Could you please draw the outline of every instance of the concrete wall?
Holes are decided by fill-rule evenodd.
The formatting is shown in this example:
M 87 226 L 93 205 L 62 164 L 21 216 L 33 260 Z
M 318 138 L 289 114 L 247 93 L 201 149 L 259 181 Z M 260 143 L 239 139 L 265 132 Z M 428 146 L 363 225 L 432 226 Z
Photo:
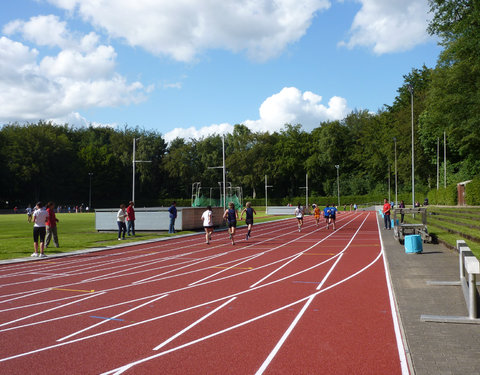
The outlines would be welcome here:
M 168 231 L 170 222 L 168 207 L 157 207 L 155 208 L 135 208 L 135 230 L 142 231 Z M 177 207 L 177 218 L 175 222 L 175 230 L 191 230 L 200 229 L 204 226 L 201 219 L 202 213 L 207 209 L 202 207 Z M 99 209 L 95 210 L 95 229 L 98 231 L 114 231 L 118 230 L 116 216 L 119 208 L 113 208 L 111 209 Z M 223 208 L 214 206 L 213 210 L 214 226 L 223 226 Z

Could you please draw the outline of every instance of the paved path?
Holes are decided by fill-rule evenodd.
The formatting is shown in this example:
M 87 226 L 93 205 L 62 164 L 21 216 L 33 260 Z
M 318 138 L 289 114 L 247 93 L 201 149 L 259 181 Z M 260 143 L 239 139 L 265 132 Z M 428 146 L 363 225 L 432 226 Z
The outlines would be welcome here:
M 424 244 L 423 254 L 406 254 L 403 247 L 393 237 L 393 231 L 382 230 L 382 235 L 396 299 L 398 305 L 410 356 L 409 360 L 413 373 L 417 375 L 438 375 L 449 374 L 476 375 L 480 374 L 480 325 L 424 322 L 419 319 L 422 314 L 435 315 L 464 316 L 468 315 L 461 287 L 457 286 L 427 286 L 427 281 L 431 280 L 442 281 L 458 281 L 459 277 L 458 260 L 458 254 L 448 249 L 442 245 Z M 380 222 L 382 229 L 384 223 Z

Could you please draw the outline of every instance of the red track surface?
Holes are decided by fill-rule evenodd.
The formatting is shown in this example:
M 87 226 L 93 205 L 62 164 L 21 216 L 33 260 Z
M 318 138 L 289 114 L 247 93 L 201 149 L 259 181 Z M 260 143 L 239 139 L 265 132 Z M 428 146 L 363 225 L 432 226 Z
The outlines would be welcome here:
M 375 213 L 343 213 L 338 215 L 336 231 L 316 227 L 312 218 L 306 218 L 303 232 L 297 232 L 295 219 L 255 226 L 250 240 L 244 241 L 245 229 L 238 229 L 236 246 L 231 245 L 225 232 L 214 233 L 211 245 L 204 244 L 204 234 L 78 256 L 4 266 L 0 268 L 0 374 L 121 374 L 380 374 L 407 374 L 400 337 L 395 334 L 396 314 L 392 309 Z

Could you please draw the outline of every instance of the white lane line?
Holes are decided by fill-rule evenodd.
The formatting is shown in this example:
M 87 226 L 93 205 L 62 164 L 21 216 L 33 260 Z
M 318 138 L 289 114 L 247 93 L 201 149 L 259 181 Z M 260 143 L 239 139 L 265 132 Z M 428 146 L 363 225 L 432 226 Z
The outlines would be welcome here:
M 307 301 L 301 310 L 297 315 L 271 352 L 267 357 L 259 369 L 257 370 L 256 375 L 260 375 L 263 374 L 286 340 L 297 324 L 300 320 L 304 313 L 315 297 L 316 296 L 311 296 Z M 337 259 L 316 289 L 316 290 L 320 290 L 344 254 L 342 253 Z
M 191 324 L 187 327 L 163 342 L 153 349 L 154 350 L 158 350 L 160 349 L 175 339 L 191 329 L 201 322 L 217 312 L 235 300 L 238 297 L 233 297 L 207 314 Z
M 252 291 L 284 280 L 315 268 L 315 265 L 304 270 L 275 281 L 263 285 L 256 288 L 249 289 L 227 296 L 192 307 L 180 310 L 160 316 L 152 318 L 139 322 L 133 323 L 124 327 L 120 327 L 103 332 L 65 342 L 58 344 L 40 348 L 8 357 L 0 359 L 0 362 L 2 362 L 40 352 L 100 336 L 150 322 L 197 308 L 238 296 Z M 147 360 L 155 358 L 197 343 L 232 330 L 268 316 L 307 300 L 309 298 L 325 292 L 357 276 L 369 268 L 378 261 L 382 254 L 381 250 L 373 261 L 363 268 L 344 279 L 337 282 L 311 295 L 274 310 L 238 324 L 193 341 L 142 360 L 136 362 L 141 363 Z M 117 370 L 113 370 L 108 373 L 113 373 Z
M 401 368 L 402 374 L 405 375 L 409 375 L 410 373 L 408 363 L 406 356 L 406 347 L 405 349 L 406 341 L 404 345 L 404 343 L 400 328 L 400 315 L 397 309 L 393 290 L 390 277 L 390 273 L 388 265 L 386 259 L 384 246 L 383 239 L 381 235 L 381 231 L 379 223 L 377 218 L 378 235 L 379 235 L 381 246 L 381 253 L 382 253 L 386 279 L 389 297 L 391 312 L 394 328 Z
M 242 261 L 232 265 L 228 267 L 227 268 L 212 274 L 208 276 L 187 285 L 189 286 L 193 286 L 218 275 L 238 266 L 250 261 L 262 255 L 264 255 L 263 251 L 262 253 L 256 254 Z
M 79 302 L 92 298 L 105 294 L 104 292 L 100 292 L 78 300 L 72 301 L 68 303 L 45 310 L 26 316 L 10 321 L 0 324 L 0 327 L 7 325 L 27 319 L 40 315 L 59 309 Z
M 152 300 L 146 302 L 140 305 L 133 308 L 120 313 L 112 317 L 111 318 L 111 319 L 115 319 L 126 314 L 141 308 L 147 305 L 157 301 L 168 296 L 168 294 L 164 294 Z M 100 322 L 73 333 L 57 340 L 57 342 L 60 342 L 64 340 L 84 332 L 107 322 L 108 322 L 108 320 L 104 320 Z
M 257 286 L 259 284 L 270 277 L 277 272 L 296 259 L 307 251 L 317 246 L 324 241 L 328 239 L 332 236 L 337 232 L 337 230 L 335 231 L 330 233 L 329 235 L 318 241 L 313 245 L 304 250 L 298 254 L 295 258 L 290 260 L 283 265 L 273 271 L 255 283 L 250 286 L 250 288 Z M 354 218 L 343 225 L 339 228 L 337 229 L 339 230 L 346 226 L 352 222 L 357 218 L 355 216 Z M 299 239 L 295 239 L 286 243 L 287 244 L 288 244 L 292 242 L 295 242 Z M 334 256 L 328 259 L 328 260 L 332 259 L 336 256 Z M 363 224 L 363 221 L 360 226 L 360 228 Z M 353 235 L 355 236 L 358 231 L 357 229 L 357 232 Z M 307 234 L 301 237 L 301 238 L 306 236 Z
M 303 255 L 303 252 L 296 255 L 291 259 L 289 260 L 279 267 L 271 272 L 267 275 L 255 283 L 250 286 L 249 288 L 253 288 L 264 281 L 277 272 L 298 258 Z
M 359 275 L 361 273 L 365 271 L 378 261 L 382 254 L 379 252 L 376 258 L 368 265 L 348 277 L 333 284 L 313 294 L 271 311 L 263 314 L 251 319 L 232 326 L 195 340 L 165 351 L 122 366 L 106 372 L 100 375 L 117 375 L 134 366 L 165 355 L 198 343 L 207 340 L 211 338 L 225 333 L 256 321 L 281 311 L 287 309 L 336 287 Z

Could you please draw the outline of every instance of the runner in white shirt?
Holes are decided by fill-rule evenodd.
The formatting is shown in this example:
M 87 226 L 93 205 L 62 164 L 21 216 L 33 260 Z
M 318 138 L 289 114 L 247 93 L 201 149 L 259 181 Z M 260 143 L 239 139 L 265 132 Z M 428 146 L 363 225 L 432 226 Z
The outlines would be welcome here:
M 204 211 L 201 218 L 203 221 L 203 225 L 205 232 L 206 244 L 209 244 L 213 231 L 214 227 L 213 222 L 213 215 L 211 206 L 209 205 L 206 210 L 207 211 Z
M 298 222 L 298 231 L 301 232 L 301 227 L 303 226 L 303 222 L 304 210 L 300 203 L 298 203 L 298 205 L 296 209 L 295 210 L 295 217 L 297 218 Z

